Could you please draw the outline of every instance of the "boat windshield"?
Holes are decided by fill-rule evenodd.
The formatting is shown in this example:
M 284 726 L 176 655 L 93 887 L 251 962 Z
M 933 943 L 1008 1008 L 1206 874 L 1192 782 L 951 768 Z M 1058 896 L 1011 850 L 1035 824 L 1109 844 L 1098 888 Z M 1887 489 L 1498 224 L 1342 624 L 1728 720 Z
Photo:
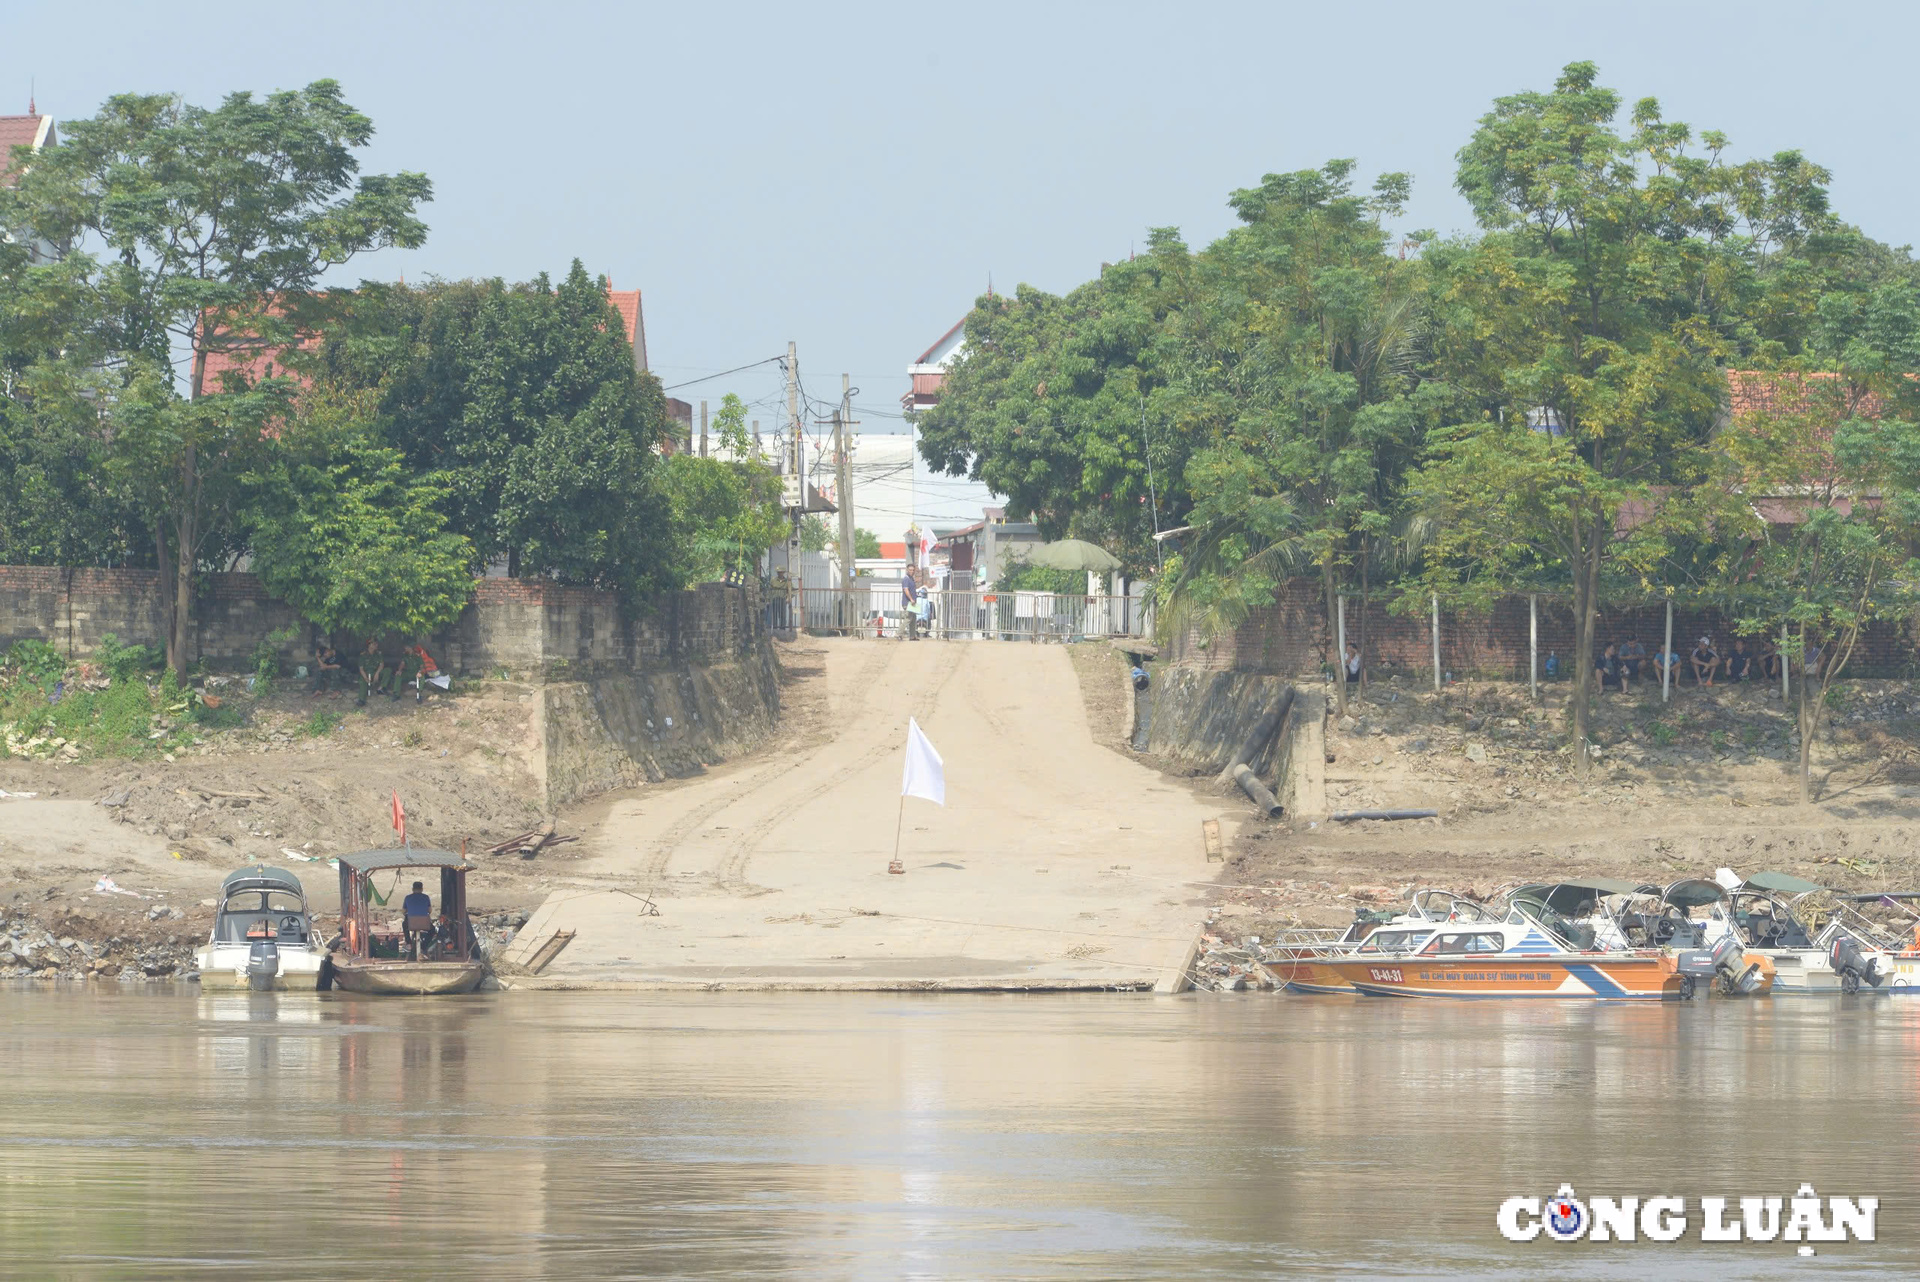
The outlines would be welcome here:
M 1357 951 L 1364 953 L 1381 953 L 1402 954 L 1410 952 L 1432 933 L 1430 926 L 1416 930 L 1399 930 L 1383 929 L 1377 930 L 1362 943 Z
M 1490 954 L 1504 952 L 1506 946 L 1504 934 L 1498 931 L 1444 931 L 1439 933 L 1420 950 L 1422 955 L 1447 955 Z
M 287 891 L 250 889 L 227 896 L 222 912 L 232 913 L 263 912 L 285 914 L 306 912 L 306 906 L 301 896 Z

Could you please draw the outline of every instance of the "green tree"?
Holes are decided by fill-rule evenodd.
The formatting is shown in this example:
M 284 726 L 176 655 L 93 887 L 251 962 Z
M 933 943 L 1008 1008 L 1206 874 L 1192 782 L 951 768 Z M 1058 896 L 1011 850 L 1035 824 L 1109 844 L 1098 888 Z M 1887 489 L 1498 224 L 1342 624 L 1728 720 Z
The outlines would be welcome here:
M 339 394 L 318 389 L 302 398 L 298 418 L 288 427 L 281 446 L 243 479 L 247 498 L 242 517 L 251 534 L 255 569 L 269 589 L 322 628 L 365 636 L 395 633 L 418 638 L 454 621 L 471 598 L 473 547 L 467 539 L 446 529 L 446 519 L 436 506 L 443 495 L 436 487 L 407 477 L 400 452 L 386 445 L 372 414 L 378 398 L 370 392 Z
M 667 459 L 660 475 L 661 488 L 671 512 L 672 542 L 677 552 L 672 579 L 674 586 L 685 586 L 722 577 L 741 582 L 754 573 L 759 560 L 769 547 L 787 538 L 789 527 L 779 503 L 779 479 L 763 464 L 693 456 L 682 453 Z
M 1572 63 L 1549 93 L 1527 92 L 1498 100 L 1460 153 L 1457 185 L 1487 232 L 1480 241 L 1430 254 L 1444 281 L 1439 370 L 1476 402 L 1481 415 L 1435 436 L 1432 459 L 1415 482 L 1439 525 L 1425 583 L 1409 587 L 1410 604 L 1424 603 L 1426 589 L 1467 600 L 1548 580 L 1566 584 L 1574 600 L 1575 638 L 1572 732 L 1578 769 L 1585 770 L 1596 613 L 1609 573 L 1649 574 L 1664 554 L 1661 498 L 1699 483 L 1710 459 L 1705 446 L 1725 388 L 1715 358 L 1722 345 L 1697 308 L 1719 258 L 1725 180 L 1712 161 L 1687 154 L 1688 128 L 1665 122 L 1650 98 L 1635 105 L 1630 134 L 1614 130 L 1619 95 L 1596 84 L 1593 64 Z
M 1850 663 L 1862 630 L 1876 620 L 1909 616 L 1920 603 L 1920 564 L 1910 557 L 1920 529 L 1920 403 L 1912 384 L 1920 368 L 1920 286 L 1896 279 L 1864 291 L 1834 280 L 1815 302 L 1797 368 L 1735 377 L 1763 382 L 1768 394 L 1752 398 L 1761 407 L 1735 416 L 1715 441 L 1721 467 L 1717 521 L 1724 548 L 1717 596 L 1745 632 L 1792 639 L 1782 647 L 1796 665 L 1818 655 L 1794 680 L 1801 802 L 1812 801 L 1811 754 L 1826 712 L 1828 692 Z
M 1418 264 L 1388 254 L 1384 217 L 1400 212 L 1409 186 L 1404 174 L 1382 175 L 1368 198 L 1351 191 L 1352 161 L 1336 160 L 1319 169 L 1266 176 L 1260 187 L 1236 192 L 1230 202 L 1245 224 L 1204 251 L 1196 275 L 1203 289 L 1183 313 L 1167 398 L 1206 439 L 1184 468 L 1195 502 L 1187 521 L 1194 531 L 1164 592 L 1163 630 L 1199 624 L 1215 633 L 1272 600 L 1274 588 L 1290 569 L 1312 567 L 1320 576 L 1329 620 L 1352 571 L 1367 585 L 1372 542 L 1387 532 L 1403 475 L 1420 449 L 1425 427 L 1446 403 L 1444 389 L 1421 383 L 1414 370 L 1414 337 L 1420 309 Z M 1335 683 L 1339 711 L 1345 711 L 1345 683 Z
M 748 424 L 747 406 L 737 394 L 729 392 L 724 395 L 719 409 L 714 418 L 712 426 L 719 445 L 736 461 L 747 461 L 754 453 L 754 444 Z
M 359 176 L 355 153 L 372 139 L 372 122 L 345 102 L 336 83 L 322 79 L 299 91 L 229 95 L 218 108 L 204 109 L 168 95 L 115 95 L 94 118 L 65 125 L 63 145 L 35 157 L 6 204 L 7 223 L 20 236 L 66 246 L 88 267 L 98 331 L 89 342 L 120 378 L 113 399 L 104 402 L 110 473 L 146 519 L 167 584 L 169 663 L 183 677 L 189 661 L 193 576 L 205 551 L 220 540 L 235 508 L 238 478 L 252 463 L 269 422 L 286 411 L 286 380 L 251 381 L 236 369 L 216 378 L 216 357 L 239 361 L 288 347 L 300 332 L 299 316 L 324 272 L 370 250 L 421 244 L 427 230 L 414 211 L 431 193 L 423 175 Z
M 803 519 L 800 531 L 802 552 L 823 552 L 834 540 L 834 534 L 825 519 L 818 514 L 810 514 Z
M 390 442 L 403 451 L 410 469 L 443 490 L 450 528 L 471 540 L 482 562 L 505 557 L 511 576 L 540 575 L 619 591 L 631 607 L 647 592 L 677 583 L 669 501 L 658 491 L 658 446 L 667 432 L 665 402 L 656 377 L 639 372 L 605 287 L 576 260 L 557 288 L 544 275 L 522 286 L 495 281 L 442 283 L 422 289 L 369 288 L 341 303 L 342 321 L 314 362 L 319 376 L 343 387 L 378 387 Z
M 875 532 L 862 528 L 856 528 L 854 533 L 855 551 L 855 559 L 878 559 L 881 555 L 880 542 Z

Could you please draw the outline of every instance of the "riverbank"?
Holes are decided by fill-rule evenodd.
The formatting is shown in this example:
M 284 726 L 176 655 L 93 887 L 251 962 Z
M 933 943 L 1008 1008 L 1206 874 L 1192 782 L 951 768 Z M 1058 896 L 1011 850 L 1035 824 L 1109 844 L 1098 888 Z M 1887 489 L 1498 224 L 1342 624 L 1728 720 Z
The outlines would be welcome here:
M 1814 804 L 1801 805 L 1791 711 L 1768 686 L 1695 686 L 1690 680 L 1663 704 L 1656 684 L 1601 700 L 1593 722 L 1598 759 L 1585 777 L 1575 775 L 1565 746 L 1566 684 L 1545 685 L 1535 705 L 1524 683 L 1463 683 L 1436 694 L 1416 681 L 1390 679 L 1373 685 L 1327 733 L 1329 809 L 1434 808 L 1432 820 L 1336 823 L 1321 815 L 1246 826 L 1235 844 L 1212 915 L 1216 938 L 1236 940 L 1290 926 L 1344 924 L 1356 907 L 1398 904 L 1417 886 L 1435 885 L 1482 895 L 1511 882 L 1594 875 L 1662 883 L 1728 866 L 1743 873 L 1774 869 L 1853 891 L 1920 888 L 1920 695 L 1910 681 L 1861 680 L 1839 686 L 1832 726 L 1816 740 L 1813 757 Z

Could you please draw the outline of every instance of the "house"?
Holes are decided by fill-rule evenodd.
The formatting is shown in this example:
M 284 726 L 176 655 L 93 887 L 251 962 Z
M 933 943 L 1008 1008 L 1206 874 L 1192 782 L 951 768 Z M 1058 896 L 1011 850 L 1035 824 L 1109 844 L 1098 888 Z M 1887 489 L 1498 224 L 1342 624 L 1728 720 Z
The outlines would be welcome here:
M 53 116 L 38 114 L 36 105 L 30 101 L 28 114 L 0 116 L 0 187 L 11 187 L 18 181 L 19 170 L 14 159 L 14 148 L 25 147 L 32 153 L 37 153 L 57 145 L 57 132 Z M 47 241 L 36 241 L 29 249 L 29 263 L 49 262 L 60 256 L 57 247 Z
M 1006 570 L 1009 556 L 1044 542 L 1038 526 L 1031 523 L 1007 521 L 1004 507 L 988 507 L 983 510 L 982 520 L 948 533 L 939 541 L 947 548 L 953 585 L 960 590 L 997 583 Z
M 902 407 L 909 415 L 933 405 L 937 400 L 949 368 L 965 351 L 965 318 L 961 319 L 907 367 L 912 389 L 901 398 Z

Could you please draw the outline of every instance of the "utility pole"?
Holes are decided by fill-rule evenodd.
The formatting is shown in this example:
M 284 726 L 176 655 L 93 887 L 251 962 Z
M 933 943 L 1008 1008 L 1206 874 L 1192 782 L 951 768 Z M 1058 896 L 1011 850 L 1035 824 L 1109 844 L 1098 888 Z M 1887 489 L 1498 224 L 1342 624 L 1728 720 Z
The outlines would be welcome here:
M 836 497 L 839 509 L 839 551 L 845 612 L 842 621 L 845 626 L 852 627 L 851 598 L 854 585 L 855 553 L 854 483 L 851 457 L 853 445 L 851 431 L 850 375 L 842 373 L 842 402 L 835 414 L 836 447 L 837 453 Z
M 790 340 L 786 362 L 787 384 L 787 402 L 791 434 L 791 459 L 787 474 L 786 499 L 791 521 L 787 560 L 789 585 L 788 590 L 789 602 L 788 625 L 797 632 L 801 602 L 799 577 L 800 565 L 800 530 L 806 504 L 806 480 L 804 472 L 804 452 L 800 414 L 797 344 Z
M 708 402 L 703 399 L 700 404 L 700 421 L 699 456 L 703 458 L 708 457 Z

